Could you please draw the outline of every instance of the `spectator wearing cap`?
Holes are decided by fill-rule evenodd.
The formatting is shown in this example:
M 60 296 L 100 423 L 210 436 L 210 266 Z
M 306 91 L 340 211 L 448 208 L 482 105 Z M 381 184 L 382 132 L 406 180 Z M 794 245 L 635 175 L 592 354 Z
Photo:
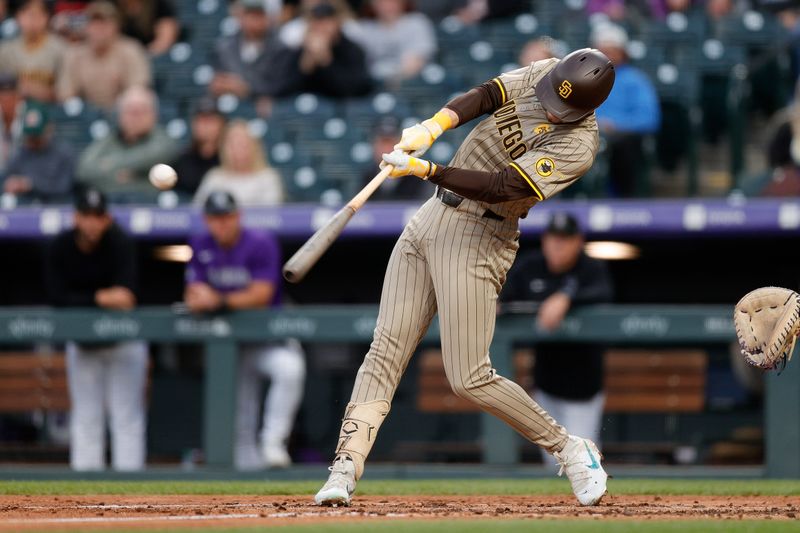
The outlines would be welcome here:
M 541 250 L 525 254 L 517 260 L 509 273 L 501 298 L 507 308 L 525 309 L 527 303 L 536 310 L 535 328 L 552 332 L 561 326 L 569 310 L 584 304 L 611 302 L 613 287 L 605 264 L 586 255 L 584 251 L 584 239 L 576 218 L 565 212 L 556 212 L 550 219 L 541 239 Z M 603 347 L 594 344 L 554 343 L 534 343 L 535 363 L 533 372 L 535 392 L 533 397 L 548 413 L 571 430 L 599 443 L 602 411 L 604 402 L 603 385 Z M 554 462 L 549 454 L 543 454 L 546 461 Z
M 365 185 L 374 178 L 377 166 L 382 162 L 382 155 L 389 152 L 385 150 L 392 151 L 400 138 L 402 130 L 399 120 L 391 116 L 385 116 L 377 123 L 372 133 L 372 150 L 373 154 L 372 161 L 366 165 L 362 172 L 359 189 Z M 372 199 L 378 201 L 390 201 L 419 200 L 429 197 L 433 194 L 433 190 L 424 180 L 398 179 L 392 179 L 384 182 L 373 195 Z
M 10 158 L 15 151 L 19 141 L 20 131 L 18 116 L 21 103 L 21 99 L 17 89 L 17 80 L 15 75 L 8 73 L 4 73 L 0 72 L 0 173 L 5 168 Z
M 301 42 L 296 45 L 283 46 L 275 55 L 273 78 L 273 94 L 278 97 L 305 92 L 309 92 L 336 98 L 341 98 L 365 95 L 372 89 L 372 82 L 368 70 L 364 50 L 344 32 L 348 11 L 341 1 L 329 0 L 320 0 L 304 9 L 303 19 L 305 32 Z
M 198 100 L 194 107 L 191 122 L 191 143 L 178 157 L 172 165 L 179 177 L 175 187 L 175 191 L 192 199 L 204 177 L 211 169 L 220 165 L 219 151 L 221 138 L 226 124 L 226 118 L 217 108 L 215 100 L 210 97 L 205 97 Z
M 85 25 L 86 21 L 84 12 L 91 0 L 52 0 L 53 12 L 53 16 L 51 21 L 51 25 L 54 31 L 67 42 L 74 43 L 82 41 L 85 37 Z
M 234 120 L 227 125 L 222 137 L 220 153 L 221 166 L 212 168 L 203 179 L 194 197 L 194 204 L 203 205 L 211 191 L 220 190 L 229 192 L 241 206 L 257 206 L 280 205 L 285 199 L 283 181 L 277 170 L 268 164 L 261 142 L 251 134 L 247 122 L 242 120 Z
M 53 127 L 50 121 L 47 106 L 41 103 L 30 100 L 25 103 L 22 115 L 22 143 L 12 157 L 4 172 L 3 193 L 11 194 L 24 201 L 56 202 L 67 201 L 72 190 L 75 161 L 70 148 L 53 140 Z
M 64 65 L 60 72 L 56 87 L 58 100 L 64 101 L 74 97 L 78 97 L 106 110 L 111 110 L 122 93 L 134 86 L 149 86 L 151 82 L 151 73 L 148 55 L 143 46 L 131 38 L 120 35 L 120 24 L 119 13 L 113 4 L 104 0 L 99 0 L 89 4 L 85 11 L 86 20 L 86 42 L 70 47 L 65 54 Z
M 155 93 L 149 89 L 137 86 L 129 89 L 120 96 L 118 106 L 118 128 L 105 137 L 92 142 L 81 155 L 77 170 L 77 177 L 80 182 L 97 187 L 120 201 L 143 200 L 152 200 L 158 192 L 149 182 L 147 175 L 153 165 L 174 160 L 178 150 L 178 144 L 157 124 L 158 102 Z
M 370 0 L 368 4 L 370 13 L 374 16 L 360 20 L 357 41 L 366 52 L 367 64 L 373 79 L 390 83 L 398 83 L 403 80 L 415 77 L 433 57 L 437 50 L 437 41 L 434 27 L 429 18 L 420 12 L 411 12 L 410 0 Z
M 592 45 L 605 54 L 614 63 L 616 75 L 614 86 L 605 102 L 598 107 L 595 113 L 600 132 L 607 142 L 609 157 L 609 175 L 612 195 L 620 197 L 633 197 L 648 185 L 642 182 L 646 178 L 641 171 L 647 164 L 644 148 L 644 141 L 647 136 L 656 133 L 660 125 L 660 105 L 654 85 L 642 71 L 629 63 L 626 51 L 628 36 L 624 29 L 614 24 L 602 24 L 596 28 L 591 37 Z
M 175 8 L 172 1 L 168 0 L 115 0 L 120 12 L 122 33 L 136 40 L 144 46 L 152 56 L 157 56 L 167 52 L 178 39 L 180 32 L 180 26 Z
M 144 399 L 147 363 L 147 345 L 139 340 L 112 343 L 68 342 L 66 346 L 67 372 L 71 405 L 70 430 L 70 463 L 73 470 L 84 471 L 105 469 L 106 427 L 110 430 L 112 467 L 116 470 L 131 471 L 143 469 L 145 462 L 145 441 L 146 419 Z M 116 311 L 128 311 L 136 306 L 137 263 L 134 242 L 115 222 L 108 211 L 106 198 L 100 190 L 89 188 L 79 194 L 75 203 L 74 226 L 55 237 L 49 248 L 45 269 L 51 301 L 55 306 L 97 308 Z
M 214 76 L 209 86 L 212 95 L 232 94 L 241 99 L 254 99 L 261 114 L 268 114 L 263 110 L 269 107 L 270 97 L 274 92 L 272 81 L 275 75 L 272 71 L 274 55 L 279 48 L 277 38 L 272 29 L 274 22 L 266 11 L 263 0 L 237 0 L 233 7 L 233 12 L 239 23 L 239 30 L 236 34 L 218 39 L 214 46 L 211 63 L 214 69 Z
M 273 234 L 243 228 L 235 197 L 226 191 L 211 190 L 204 202 L 205 225 L 208 231 L 191 239 L 192 257 L 186 271 L 185 302 L 190 311 L 197 313 L 221 312 L 229 310 L 278 309 L 282 306 L 280 248 Z M 305 364 L 303 352 L 295 340 L 243 344 L 240 349 L 237 389 L 237 411 L 235 421 L 234 465 L 239 469 L 249 470 L 267 467 L 285 467 L 291 463 L 287 445 L 296 413 L 302 400 L 305 375 Z M 263 376 L 270 379 L 270 389 L 263 402 L 263 417 L 260 442 L 257 438 L 260 388 Z
M 51 9 L 46 0 L 23 0 L 17 4 L 15 16 L 20 32 L 20 36 L 0 44 L 0 71 L 11 73 L 17 76 L 20 94 L 24 97 L 50 102 L 55 99 L 55 83 L 62 65 L 65 43 L 56 35 L 48 31 Z

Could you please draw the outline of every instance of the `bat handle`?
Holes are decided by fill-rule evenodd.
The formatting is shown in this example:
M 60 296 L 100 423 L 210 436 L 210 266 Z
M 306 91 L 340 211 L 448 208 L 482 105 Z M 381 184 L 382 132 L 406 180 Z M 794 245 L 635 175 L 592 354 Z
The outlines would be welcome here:
M 354 212 L 359 210 L 367 200 L 378 188 L 386 179 L 390 175 L 394 168 L 392 165 L 386 165 L 365 187 L 348 202 L 347 206 L 353 209 Z

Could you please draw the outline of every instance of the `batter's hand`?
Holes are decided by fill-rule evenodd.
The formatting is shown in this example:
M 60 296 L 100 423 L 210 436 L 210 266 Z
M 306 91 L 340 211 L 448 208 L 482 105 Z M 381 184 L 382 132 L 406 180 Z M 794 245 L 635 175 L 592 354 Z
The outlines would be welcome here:
M 382 156 L 383 162 L 379 165 L 382 170 L 387 164 L 393 166 L 393 170 L 390 174 L 391 179 L 409 175 L 413 175 L 426 180 L 436 171 L 436 165 L 432 162 L 414 157 L 400 150 L 396 150 Z
M 410 154 L 415 157 L 420 157 L 428 150 L 433 143 L 444 131 L 452 126 L 452 121 L 450 117 L 442 112 L 438 112 L 433 117 L 411 127 L 404 129 L 402 135 L 400 142 L 394 146 L 395 150 L 400 150 Z

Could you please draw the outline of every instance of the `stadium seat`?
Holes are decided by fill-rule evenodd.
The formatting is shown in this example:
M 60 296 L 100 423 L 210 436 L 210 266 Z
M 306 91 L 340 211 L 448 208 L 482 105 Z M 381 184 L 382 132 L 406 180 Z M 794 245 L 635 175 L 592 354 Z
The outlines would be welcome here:
M 660 100 L 662 123 L 655 140 L 656 161 L 660 167 L 670 172 L 676 171 L 681 163 L 686 161 L 688 167 L 689 183 L 690 189 L 696 186 L 698 167 L 696 148 L 702 112 L 699 104 L 700 98 L 700 77 L 698 71 L 687 68 L 682 68 L 670 63 L 662 63 L 647 71 L 655 86 Z
M 60 105 L 54 105 L 51 109 L 51 118 L 54 124 L 55 134 L 57 138 L 67 143 L 78 151 L 82 151 L 92 140 L 90 129 L 91 124 L 105 117 L 103 111 L 90 105 L 78 98 L 74 98 Z
M 542 35 L 548 35 L 552 34 L 552 28 L 534 14 L 526 13 L 511 19 L 503 19 L 495 21 L 488 21 L 483 24 L 484 28 L 483 32 L 486 40 L 502 53 L 512 57 L 516 56 L 526 42 Z

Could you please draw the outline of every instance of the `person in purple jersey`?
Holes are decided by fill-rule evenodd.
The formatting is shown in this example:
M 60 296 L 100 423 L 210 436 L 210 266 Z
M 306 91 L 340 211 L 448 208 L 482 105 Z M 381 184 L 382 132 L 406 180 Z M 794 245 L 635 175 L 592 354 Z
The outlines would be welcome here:
M 211 191 L 204 205 L 204 217 L 208 232 L 193 238 L 190 242 L 193 254 L 186 271 L 185 302 L 190 311 L 197 313 L 281 307 L 280 249 L 274 235 L 243 228 L 237 202 L 227 191 Z M 237 385 L 237 411 L 235 425 L 234 463 L 237 469 L 248 470 L 289 466 L 291 462 L 286 446 L 297 410 L 302 399 L 305 375 L 304 355 L 298 342 L 293 339 L 278 343 L 250 343 L 241 346 Z M 260 385 L 262 377 L 269 377 L 271 384 L 264 402 L 260 452 L 257 436 Z

